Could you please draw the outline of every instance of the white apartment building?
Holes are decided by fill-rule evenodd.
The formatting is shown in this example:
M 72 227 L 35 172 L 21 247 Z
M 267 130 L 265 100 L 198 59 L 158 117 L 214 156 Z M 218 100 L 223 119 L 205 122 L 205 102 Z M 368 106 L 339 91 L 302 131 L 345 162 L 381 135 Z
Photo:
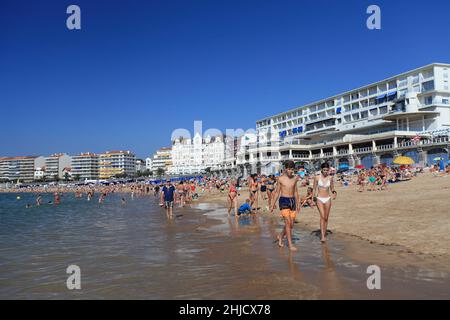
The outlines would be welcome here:
M 434 158 L 441 157 L 448 161 L 450 122 L 450 93 L 449 86 L 450 64 L 434 63 L 386 79 L 272 116 L 256 121 L 257 140 L 249 145 L 241 147 L 237 154 L 237 164 L 241 172 L 246 174 L 250 171 L 269 174 L 280 171 L 283 160 L 290 159 L 307 165 L 316 167 L 326 160 L 336 167 L 362 164 L 368 167 L 381 163 L 391 164 L 394 157 L 401 154 L 412 157 L 416 162 L 424 165 L 433 163 Z
M 126 175 L 130 177 L 135 175 L 136 171 L 136 158 L 134 154 L 129 151 L 108 151 L 99 155 L 99 179 L 109 179 L 114 177 L 118 175 Z
M 41 156 L 20 156 L 18 157 L 9 157 L 0 159 L 0 180 L 15 181 L 26 182 L 30 182 L 34 180 L 34 176 L 35 170 L 39 167 L 43 167 L 45 163 L 45 158 Z
M 64 178 L 64 170 L 71 167 L 72 158 L 69 155 L 62 153 L 58 154 L 54 154 L 50 156 L 45 158 L 45 167 L 40 169 L 43 169 L 45 177 L 53 179 L 57 178 L 62 179 Z
M 146 163 L 145 161 L 141 159 L 137 159 L 136 162 L 136 164 L 135 168 L 136 172 L 144 172 L 146 169 Z
M 168 147 L 165 147 L 158 149 L 151 158 L 147 158 L 146 161 L 146 167 L 155 174 L 157 173 L 158 169 L 163 169 L 165 173 L 170 174 L 171 174 L 172 170 L 172 153 L 171 155 L 172 148 Z
M 193 138 L 178 138 L 173 141 L 172 152 L 173 167 L 171 173 L 177 175 L 185 175 L 202 173 L 208 168 L 212 170 L 218 170 L 224 164 L 226 156 L 225 137 L 222 135 L 218 135 L 213 137 L 207 136 L 203 139 L 199 133 L 196 133 Z
M 153 158 L 149 157 L 145 159 L 145 169 L 151 171 L 152 171 L 152 159 Z
M 99 178 L 99 156 L 95 154 L 87 152 L 89 153 L 82 153 L 72 158 L 72 176 L 75 180 L 78 178 L 82 180 L 95 180 Z

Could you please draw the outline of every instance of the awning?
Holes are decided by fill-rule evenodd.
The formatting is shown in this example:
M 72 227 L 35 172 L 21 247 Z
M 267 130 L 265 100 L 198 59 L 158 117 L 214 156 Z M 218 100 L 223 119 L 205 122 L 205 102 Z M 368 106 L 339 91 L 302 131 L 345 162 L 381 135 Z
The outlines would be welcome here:
M 397 92 L 395 91 L 393 92 L 391 92 L 386 95 L 389 97 L 390 97 L 394 95 L 397 95 Z
M 386 94 L 383 94 L 379 96 L 375 99 L 379 99 L 378 100 L 382 99 L 386 97 Z

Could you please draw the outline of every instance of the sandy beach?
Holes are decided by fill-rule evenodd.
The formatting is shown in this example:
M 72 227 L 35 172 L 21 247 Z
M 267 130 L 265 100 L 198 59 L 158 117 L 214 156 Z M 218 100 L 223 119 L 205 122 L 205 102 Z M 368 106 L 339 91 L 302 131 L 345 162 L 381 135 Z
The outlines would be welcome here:
M 450 236 L 448 219 L 450 215 L 450 177 L 435 177 L 429 173 L 425 173 L 412 180 L 390 185 L 386 191 L 373 191 L 357 192 L 356 186 L 344 187 L 337 186 L 338 198 L 333 203 L 328 227 L 336 234 L 345 234 L 379 244 L 390 246 L 401 246 L 405 252 L 450 258 Z M 312 230 L 318 229 L 319 223 L 319 216 L 316 208 L 302 208 L 296 227 L 304 226 Z M 216 194 L 203 197 L 202 201 L 209 202 L 218 202 L 226 206 L 227 194 Z M 245 188 L 240 191 L 239 204 L 243 203 L 249 192 Z M 299 188 L 302 197 L 306 192 L 306 188 Z M 278 210 L 273 213 L 278 214 Z

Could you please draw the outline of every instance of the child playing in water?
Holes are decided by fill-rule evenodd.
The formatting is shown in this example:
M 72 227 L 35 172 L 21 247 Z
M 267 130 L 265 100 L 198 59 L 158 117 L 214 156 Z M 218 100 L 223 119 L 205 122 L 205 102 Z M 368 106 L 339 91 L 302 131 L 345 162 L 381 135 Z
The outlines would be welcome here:
M 250 205 L 250 199 L 246 199 L 246 202 L 242 205 L 239 207 L 238 211 L 238 215 L 246 214 L 250 214 L 252 211 L 252 209 Z
M 279 200 L 279 206 L 281 215 L 284 219 L 285 225 L 281 233 L 277 236 L 278 244 L 281 248 L 284 246 L 282 242 L 285 235 L 287 237 L 289 249 L 292 251 L 298 250 L 292 245 L 292 230 L 295 220 L 296 215 L 300 212 L 300 202 L 297 184 L 298 179 L 294 175 L 295 163 L 289 160 L 284 163 L 285 170 L 282 176 L 278 180 L 273 204 L 271 210 L 272 213 L 275 207 L 275 203 Z

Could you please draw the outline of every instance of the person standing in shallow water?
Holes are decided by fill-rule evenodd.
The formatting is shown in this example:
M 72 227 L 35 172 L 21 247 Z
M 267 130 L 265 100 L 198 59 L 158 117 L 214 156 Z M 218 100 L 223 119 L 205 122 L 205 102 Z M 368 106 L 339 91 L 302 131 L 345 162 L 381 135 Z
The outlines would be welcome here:
M 329 174 L 330 170 L 330 167 L 328 163 L 324 163 L 321 167 L 321 173 L 314 178 L 314 184 L 313 188 L 314 192 L 314 202 L 315 200 L 320 216 L 321 243 L 326 242 L 326 236 L 329 216 L 331 208 L 331 199 L 336 200 L 337 192 L 335 191 L 333 177 Z M 332 195 L 333 196 L 329 195 L 331 190 Z
M 171 183 L 170 181 L 167 181 L 165 186 L 162 188 L 161 193 L 161 199 L 160 197 L 161 203 L 165 206 L 167 217 L 172 220 L 173 214 L 173 209 L 174 203 L 175 197 L 174 199 L 175 193 L 175 188 Z
M 287 237 L 289 249 L 296 252 L 297 248 L 292 245 L 292 232 L 296 216 L 300 210 L 300 199 L 297 187 L 298 180 L 294 174 L 295 165 L 294 162 L 289 160 L 284 163 L 284 167 L 285 169 L 283 175 L 278 179 L 276 189 L 274 193 L 274 200 L 271 208 L 271 212 L 273 212 L 276 203 L 279 199 L 279 205 L 280 213 L 284 220 L 285 225 L 282 231 L 277 237 L 278 245 L 283 248 L 283 239 L 285 235 Z
M 54 196 L 54 203 L 55 205 L 59 205 L 60 203 L 60 196 L 57 191 L 56 193 L 55 191 Z

